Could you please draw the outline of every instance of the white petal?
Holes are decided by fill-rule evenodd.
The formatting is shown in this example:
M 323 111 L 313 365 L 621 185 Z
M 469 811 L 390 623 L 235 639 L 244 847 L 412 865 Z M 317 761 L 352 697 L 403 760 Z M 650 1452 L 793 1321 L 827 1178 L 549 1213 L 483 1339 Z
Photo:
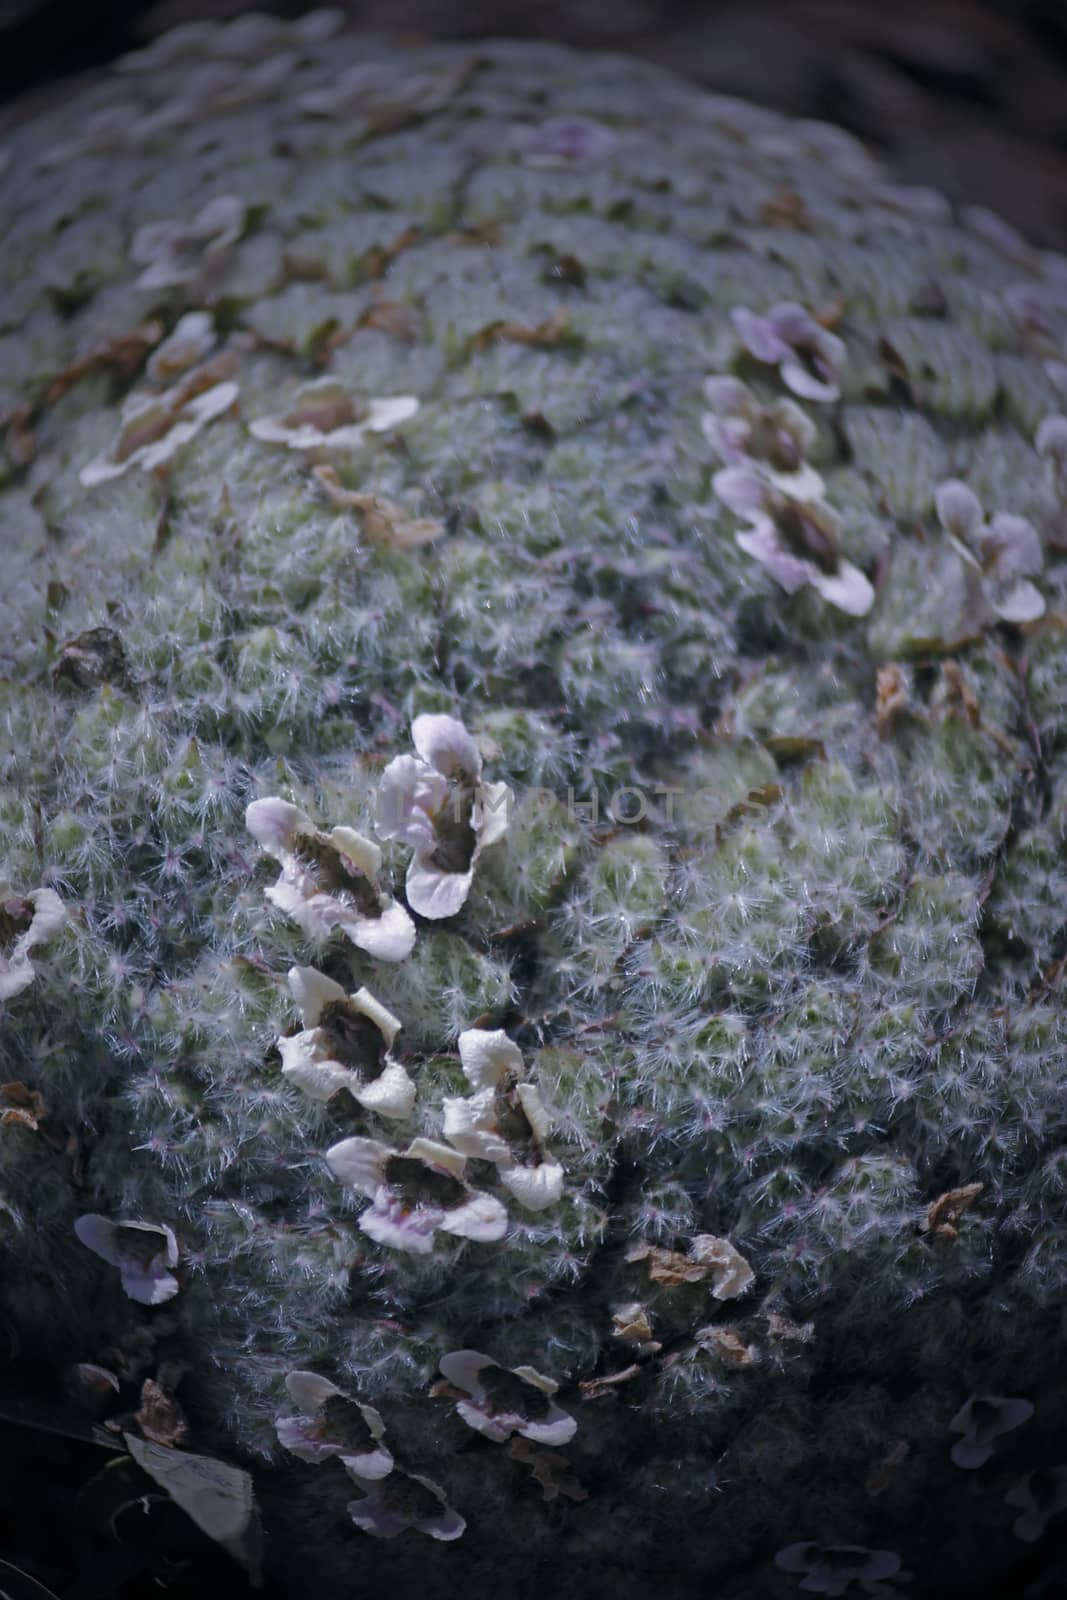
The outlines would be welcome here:
M 414 946 L 416 935 L 415 925 L 405 908 L 392 899 L 385 899 L 379 917 L 349 913 L 338 919 L 339 925 L 353 944 L 378 960 L 395 961 L 406 959 Z
M 118 1266 L 119 1256 L 116 1240 L 117 1226 L 112 1220 L 99 1214 L 83 1214 L 74 1221 L 74 1230 L 80 1242 L 112 1266 Z
M 362 987 L 349 997 L 353 1007 L 375 1024 L 385 1041 L 387 1047 L 391 1047 L 402 1026 L 400 1020 L 375 998 L 366 987 Z
M 990 598 L 997 615 L 1004 620 L 1020 624 L 1036 620 L 1045 613 L 1045 601 L 1039 590 L 1029 580 L 1023 579 L 1005 592 L 993 591 Z M 988 594 L 993 586 L 986 586 Z
M 67 919 L 66 907 L 55 892 L 45 887 L 30 893 L 27 897 L 35 906 L 34 914 L 29 927 L 18 942 L 28 950 L 46 941 L 63 927 Z
M 382 1186 L 385 1163 L 394 1152 L 381 1141 L 358 1137 L 350 1137 L 332 1146 L 326 1153 L 325 1159 L 333 1174 L 343 1183 L 370 1197 L 376 1196 Z
M 357 1475 L 366 1481 L 378 1481 L 388 1476 L 394 1467 L 394 1459 L 390 1451 L 382 1445 L 372 1451 L 357 1455 L 341 1455 L 341 1462 L 350 1473 Z
M 518 1430 L 520 1434 L 534 1442 L 551 1447 L 557 1447 L 567 1444 L 575 1435 L 578 1426 L 577 1419 L 553 1404 L 544 1418 L 528 1421 Z
M 471 1349 L 462 1349 L 447 1353 L 440 1358 L 439 1369 L 448 1382 L 465 1390 L 477 1399 L 484 1397 L 484 1391 L 479 1380 L 479 1374 L 487 1368 L 495 1368 L 500 1364 L 484 1353 Z
M 494 1442 L 506 1442 L 523 1419 L 516 1417 L 509 1419 L 491 1414 L 484 1406 L 471 1401 L 461 1400 L 456 1403 L 456 1412 L 469 1426 Z
M 290 1398 L 305 1414 L 312 1415 L 322 1407 L 327 1400 L 343 1393 L 334 1383 L 320 1375 L 306 1370 L 294 1370 L 288 1374 L 285 1380 L 285 1387 Z
M 753 526 L 737 531 L 734 538 L 737 545 L 769 571 L 777 583 L 789 594 L 795 593 L 810 581 L 814 564 L 794 556 L 781 545 L 770 518 L 761 517 Z
M 32 984 L 36 975 L 35 968 L 27 957 L 15 953 L 10 960 L 0 955 L 0 1001 L 9 1000 L 23 991 Z
M 317 1036 L 319 1030 L 311 1030 L 289 1038 L 279 1038 L 278 1045 L 282 1058 L 282 1075 L 302 1089 L 314 1102 L 325 1103 L 344 1088 L 356 1096 L 365 1087 L 360 1076 L 319 1051 L 324 1049 Z
M 350 860 L 365 877 L 372 880 L 376 878 L 380 870 L 382 857 L 380 848 L 372 841 L 349 827 L 339 826 L 333 828 L 327 836 L 331 845 Z
M 762 511 L 767 499 L 767 486 L 765 477 L 755 464 L 747 461 L 741 464 L 724 468 L 714 474 L 712 481 L 713 491 L 726 507 L 740 517 L 749 518 Z
M 496 1197 L 474 1191 L 465 1203 L 447 1212 L 440 1225 L 443 1230 L 458 1236 L 481 1242 L 489 1242 L 502 1238 L 507 1231 L 508 1219 L 506 1209 Z
M 432 1251 L 435 1231 L 443 1225 L 444 1212 L 438 1207 L 418 1206 L 409 1211 L 385 1190 L 381 1190 L 372 1205 L 359 1216 L 358 1225 L 367 1235 L 383 1245 L 412 1253 L 428 1254 Z
M 152 1305 L 163 1303 L 178 1293 L 180 1287 L 176 1278 L 170 1273 L 148 1273 L 132 1268 L 120 1272 L 120 1280 L 125 1293 L 131 1299 L 143 1304 Z
M 982 524 L 983 514 L 980 501 L 971 489 L 959 480 L 951 479 L 941 483 L 935 490 L 935 501 L 938 517 L 945 530 L 965 540 L 969 540 Z
M 247 807 L 245 817 L 247 829 L 268 852 L 276 857 L 289 851 L 295 837 L 304 834 L 312 834 L 316 831 L 306 814 L 297 807 L 277 797 L 270 797 L 253 802 Z
M 538 1090 L 533 1084 L 522 1083 L 517 1086 L 517 1096 L 537 1142 L 542 1145 L 548 1137 L 551 1127 L 548 1115 Z
M 562 1166 L 549 1159 L 536 1166 L 514 1165 L 501 1170 L 500 1181 L 524 1208 L 533 1211 L 539 1211 L 558 1202 L 562 1195 L 564 1174 Z
M 305 1029 L 315 1029 L 324 1006 L 347 999 L 345 989 L 312 966 L 295 966 L 288 972 L 288 984 L 294 1000 L 300 1010 Z
M 348 908 L 332 896 L 320 893 L 306 894 L 294 881 L 289 871 L 285 868 L 275 884 L 264 890 L 266 899 L 295 922 L 307 935 L 309 939 L 320 943 L 326 940 L 335 926 L 348 915 Z
M 805 399 L 830 403 L 840 398 L 840 389 L 835 383 L 818 379 L 800 360 L 790 356 L 782 360 L 780 368 L 782 380 L 792 392 Z
M 398 839 L 421 851 L 432 852 L 436 844 L 436 835 L 428 814 L 439 809 L 447 795 L 447 780 L 425 762 L 415 756 L 403 755 L 393 759 L 383 771 L 378 791 L 375 826 L 382 839 Z
M 419 410 L 419 400 L 411 395 L 385 398 L 372 398 L 369 403 L 369 414 L 364 425 L 366 430 L 374 432 L 385 431 L 410 419 Z
M 874 590 L 866 576 L 847 560 L 839 559 L 836 574 L 825 574 L 815 563 L 811 563 L 811 585 L 829 602 L 850 616 L 863 616 L 869 612 L 874 602 Z
M 445 872 L 432 865 L 429 857 L 417 854 L 409 865 L 405 885 L 408 902 L 416 913 L 430 920 L 439 920 L 457 914 L 468 898 L 473 878 L 472 868 L 463 873 Z
M 716 417 L 739 417 L 750 419 L 758 412 L 758 404 L 750 388 L 739 379 L 728 376 L 711 376 L 704 381 L 704 393 Z
M 513 803 L 513 793 L 509 785 L 503 782 L 480 784 L 472 814 L 472 826 L 477 835 L 476 860 L 481 851 L 498 842 L 507 834 Z
M 444 1101 L 444 1134 L 451 1144 L 466 1157 L 508 1164 L 513 1157 L 508 1143 L 495 1131 L 494 1120 L 495 1092 L 490 1088 L 470 1097 L 446 1097 Z
M 450 777 L 460 771 L 474 778 L 480 777 L 482 762 L 481 755 L 473 738 L 459 720 L 446 715 L 424 714 L 414 718 L 411 729 L 412 741 L 420 757 L 444 776 Z
M 408 1158 L 420 1160 L 431 1166 L 440 1168 L 459 1180 L 463 1180 L 466 1164 L 465 1158 L 447 1145 L 421 1136 L 412 1140 L 404 1154 Z
M 405 1119 L 410 1115 L 415 1103 L 416 1095 L 415 1085 L 403 1067 L 394 1061 L 388 1064 L 378 1078 L 353 1090 L 355 1098 L 363 1105 L 384 1118 L 395 1119 Z
M 422 1532 L 439 1541 L 450 1542 L 461 1537 L 466 1527 L 465 1519 L 451 1507 L 446 1507 L 438 1518 L 421 1520 L 414 1525 Z
M 994 1447 L 992 1443 L 980 1443 L 971 1439 L 963 1439 L 953 1445 L 950 1454 L 953 1463 L 962 1469 L 973 1470 L 985 1464 L 993 1454 Z
M 502 1029 L 492 1030 L 475 1028 L 462 1031 L 458 1039 L 458 1049 L 464 1073 L 473 1086 L 480 1089 L 498 1087 L 509 1077 L 520 1079 L 524 1076 L 524 1062 L 521 1050 Z

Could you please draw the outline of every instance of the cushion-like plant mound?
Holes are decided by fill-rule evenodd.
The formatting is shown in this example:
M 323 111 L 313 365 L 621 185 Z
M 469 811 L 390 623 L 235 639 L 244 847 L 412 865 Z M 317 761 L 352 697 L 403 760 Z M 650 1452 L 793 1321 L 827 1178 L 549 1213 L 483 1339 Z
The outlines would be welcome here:
M 636 1595 L 932 1594 L 1030 1561 L 1062 1503 L 1065 1128 L 1067 419 L 1067 263 L 1031 249 L 995 218 L 900 188 L 846 134 L 694 91 L 645 65 L 535 45 L 390 49 L 321 14 L 180 29 L 9 136 L 0 181 L 0 968 L 2 1313 L 22 1347 L 120 1424 L 113 1436 L 188 1511 L 197 1456 L 234 1469 L 210 1534 L 254 1569 L 245 1471 L 260 1505 L 268 1575 L 317 1595 Z

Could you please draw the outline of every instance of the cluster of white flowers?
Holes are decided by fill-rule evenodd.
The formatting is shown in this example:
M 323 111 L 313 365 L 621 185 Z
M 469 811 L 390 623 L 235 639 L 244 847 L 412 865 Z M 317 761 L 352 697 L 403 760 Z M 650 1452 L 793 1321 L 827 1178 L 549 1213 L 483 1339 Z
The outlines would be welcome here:
M 719 500 L 746 524 L 735 535 L 738 546 L 767 570 L 790 595 L 807 585 L 849 615 L 864 616 L 872 606 L 875 592 L 865 575 L 842 555 L 842 520 L 823 498 L 826 484 L 806 459 L 816 440 L 816 427 L 795 402 L 782 399 L 764 406 L 744 383 L 733 377 L 711 377 L 704 385 L 710 409 L 701 419 L 705 436 L 725 465 L 713 476 L 712 487 Z

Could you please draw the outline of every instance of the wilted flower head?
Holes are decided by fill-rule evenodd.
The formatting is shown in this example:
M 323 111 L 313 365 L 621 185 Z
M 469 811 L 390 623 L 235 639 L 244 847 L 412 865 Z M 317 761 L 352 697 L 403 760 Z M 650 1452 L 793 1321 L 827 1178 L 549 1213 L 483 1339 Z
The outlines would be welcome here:
M 293 967 L 288 974 L 289 987 L 301 1011 L 304 1031 L 278 1040 L 283 1075 L 298 1085 L 314 1100 L 326 1102 L 344 1088 L 362 1105 L 389 1119 L 409 1116 L 415 1101 L 415 1086 L 402 1065 L 391 1057 L 389 1050 L 402 1024 L 363 987 L 349 996 L 342 987 L 312 967 Z
M 810 418 L 792 401 L 784 399 L 763 406 L 747 385 L 734 377 L 707 378 L 704 388 L 711 409 L 701 417 L 704 436 L 728 466 L 743 464 L 747 458 L 757 462 L 775 485 L 798 499 L 816 499 L 823 493 L 823 480 L 806 459 L 816 440 L 816 429 Z
M 775 1555 L 775 1564 L 783 1571 L 805 1575 L 798 1588 L 806 1592 L 837 1596 L 844 1595 L 853 1581 L 872 1582 L 893 1576 L 900 1570 L 901 1560 L 894 1552 L 849 1545 L 825 1546 L 812 1542 L 800 1542 L 784 1548 Z
M 29 986 L 35 977 L 35 968 L 30 956 L 31 950 L 43 944 L 57 933 L 66 922 L 66 909 L 54 891 L 41 887 L 24 896 L 17 893 L 9 883 L 0 880 L 0 1001 L 9 1000 Z
M 1040 572 L 1043 561 L 1041 542 L 1035 527 L 1023 518 L 999 511 L 987 521 L 978 497 L 960 480 L 946 480 L 936 488 L 935 501 L 939 520 L 962 561 L 979 613 L 987 609 L 1003 620 L 1020 624 L 1038 619 L 1045 611 L 1045 600 L 1026 574 Z
M 119 1271 L 123 1288 L 128 1297 L 143 1304 L 154 1305 L 170 1299 L 178 1292 L 179 1284 L 172 1272 L 179 1259 L 178 1244 L 174 1233 L 168 1225 L 126 1220 L 114 1221 L 98 1214 L 84 1214 L 76 1219 L 74 1226 L 76 1235 L 83 1244 Z
M 288 409 L 282 413 L 257 419 L 249 424 L 250 432 L 257 438 L 266 442 L 285 445 L 292 450 L 330 450 L 353 449 L 359 446 L 368 432 L 384 432 L 409 419 L 420 408 L 416 397 L 370 398 L 365 402 L 351 393 L 338 379 L 327 376 L 301 385 Z
M 839 383 L 846 356 L 846 349 L 842 340 L 821 326 L 803 306 L 793 302 L 782 302 L 761 317 L 744 307 L 731 312 L 736 332 L 745 351 L 757 362 L 778 367 L 782 380 L 791 391 L 802 398 L 825 402 L 835 401 L 840 395 Z
M 230 411 L 238 400 L 239 386 L 229 378 L 237 365 L 226 353 L 187 373 L 179 383 L 161 393 L 133 391 L 126 398 L 121 408 L 119 434 L 109 449 L 82 468 L 78 480 L 88 488 L 121 476 L 134 467 L 148 472 L 168 466 L 181 448 L 193 440 L 207 423 Z
M 413 948 L 416 928 L 405 910 L 376 886 L 382 854 L 375 844 L 347 826 L 319 831 L 302 810 L 276 796 L 250 803 L 246 812 L 246 825 L 258 842 L 280 863 L 282 870 L 277 882 L 266 890 L 266 896 L 277 908 L 293 918 L 311 940 L 322 941 L 338 926 L 357 947 L 382 960 L 403 960 Z
M 137 288 L 149 290 L 196 284 L 224 264 L 246 225 L 247 205 L 240 197 L 225 194 L 207 203 L 190 222 L 168 220 L 147 224 L 137 231 L 131 247 L 131 259 L 144 269 L 135 284 Z
M 1046 1525 L 1051 1518 L 1067 1509 L 1067 1466 L 1036 1470 L 1025 1475 L 1005 1496 L 1005 1503 L 1021 1509 L 1021 1514 L 1013 1524 L 1013 1533 L 1024 1542 L 1036 1542 L 1044 1533 Z
M 504 1442 L 514 1433 L 546 1446 L 561 1446 L 569 1442 L 577 1430 L 577 1421 L 555 1404 L 552 1398 L 559 1385 L 527 1365 L 508 1370 L 484 1353 L 464 1348 L 444 1355 L 439 1362 L 440 1371 L 448 1382 L 466 1391 L 470 1399 L 457 1401 L 457 1412 L 469 1426 L 496 1442 Z
M 501 1181 L 524 1207 L 538 1211 L 558 1201 L 562 1192 L 563 1168 L 545 1149 L 550 1123 L 537 1088 L 522 1081 L 525 1071 L 522 1053 L 502 1030 L 472 1029 L 460 1033 L 458 1045 L 464 1072 L 477 1092 L 467 1098 L 451 1097 L 444 1100 L 444 1132 L 447 1139 L 466 1156 L 493 1162 L 499 1168 Z
M 300 1414 L 276 1419 L 277 1437 L 284 1447 L 299 1458 L 315 1464 L 332 1457 L 339 1457 L 346 1468 L 366 1480 L 379 1480 L 393 1470 L 393 1454 L 381 1443 L 386 1428 L 378 1411 L 358 1401 L 328 1380 L 312 1372 L 299 1370 L 290 1372 L 285 1381 L 289 1397 L 300 1409 Z
M 418 756 L 403 755 L 390 762 L 382 775 L 377 825 L 382 838 L 402 840 L 416 850 L 405 877 L 408 902 L 415 911 L 429 919 L 438 919 L 455 914 L 467 900 L 477 862 L 485 849 L 502 838 L 507 829 L 511 792 L 507 784 L 482 781 L 482 757 L 475 742 L 461 722 L 447 715 L 416 716 L 412 724 L 412 738 Z
M 587 117 L 569 116 L 548 119 L 536 125 L 517 129 L 514 138 L 515 147 L 523 163 L 534 168 L 563 169 L 580 167 L 597 162 L 612 150 L 616 142 L 616 135 L 604 124 Z
M 191 311 L 181 317 L 170 334 L 156 349 L 148 360 L 146 369 L 150 380 L 164 384 L 182 376 L 211 353 L 216 341 L 212 313 L 204 311 Z
M 393 1538 L 410 1528 L 442 1541 L 451 1541 L 460 1537 L 466 1528 L 465 1520 L 449 1505 L 444 1490 L 429 1478 L 396 1469 L 383 1479 L 374 1482 L 348 1468 L 353 1482 L 364 1491 L 365 1498 L 348 1503 L 347 1510 L 356 1526 L 376 1537 Z
M 401 1153 L 376 1140 L 354 1137 L 339 1142 L 326 1152 L 326 1160 L 336 1178 L 372 1199 L 372 1204 L 359 1215 L 359 1228 L 380 1243 L 413 1253 L 428 1254 L 432 1250 L 434 1233 L 439 1229 L 460 1237 L 485 1242 L 501 1239 L 507 1228 L 507 1214 L 503 1205 L 493 1196 L 471 1189 L 464 1180 L 466 1158 L 449 1146 L 418 1137 Z
M 951 1448 L 951 1459 L 958 1467 L 975 1470 L 985 1464 L 994 1453 L 996 1437 L 1027 1422 L 1034 1414 L 1034 1405 L 1026 1399 L 973 1394 L 948 1424 L 950 1430 L 964 1436 Z
M 799 498 L 753 461 L 722 469 L 713 479 L 714 492 L 727 507 L 750 524 L 735 533 L 736 543 L 765 568 L 786 592 L 791 594 L 808 584 L 837 608 L 852 616 L 864 616 L 873 605 L 874 591 L 866 576 L 843 556 L 841 548 L 842 520 L 821 497 L 822 481 L 814 472 L 804 486 L 804 497 Z

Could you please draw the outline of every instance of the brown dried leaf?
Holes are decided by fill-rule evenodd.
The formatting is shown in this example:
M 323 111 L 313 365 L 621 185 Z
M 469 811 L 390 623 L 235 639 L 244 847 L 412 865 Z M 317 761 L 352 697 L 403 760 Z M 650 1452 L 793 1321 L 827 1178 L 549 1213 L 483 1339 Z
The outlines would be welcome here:
M 122 377 L 129 378 L 139 369 L 148 353 L 163 337 L 163 327 L 157 320 L 150 320 L 139 325 L 128 332 L 113 336 L 93 348 L 84 356 L 72 363 L 56 376 L 46 393 L 46 403 L 54 404 L 84 377 L 100 369 L 115 368 Z
M 906 680 L 898 663 L 888 662 L 879 667 L 877 673 L 876 690 L 875 722 L 877 733 L 883 738 L 890 734 L 898 721 L 909 709 L 909 696 Z
M 179 1444 L 188 1436 L 188 1422 L 180 1405 L 172 1393 L 153 1379 L 149 1378 L 142 1383 L 140 1407 L 133 1419 L 143 1436 L 159 1444 L 171 1446 Z
M 612 1337 L 624 1342 L 641 1343 L 652 1339 L 652 1328 L 648 1309 L 638 1301 L 616 1307 L 612 1314 Z
M 697 1345 L 717 1357 L 730 1366 L 745 1366 L 753 1364 L 760 1358 L 756 1346 L 746 1344 L 735 1328 L 724 1325 L 708 1325 L 697 1330 L 694 1336 Z
M 764 1312 L 771 1337 L 782 1341 L 807 1343 L 813 1340 L 815 1333 L 814 1322 L 798 1323 L 773 1310 Z
M 433 518 L 410 518 L 401 507 L 385 497 L 348 490 L 341 485 L 337 472 L 331 465 L 323 463 L 313 467 L 313 475 L 332 503 L 339 508 L 356 512 L 361 518 L 361 530 L 368 543 L 400 549 L 417 548 L 433 542 L 445 533 L 444 525 Z
M 945 1192 L 929 1205 L 922 1232 L 929 1232 L 950 1243 L 958 1237 L 960 1221 L 984 1190 L 985 1185 L 981 1181 L 973 1183 Z
M 557 308 L 546 318 L 535 326 L 507 320 L 492 322 L 472 336 L 470 343 L 473 350 L 480 351 L 497 341 L 504 340 L 541 348 L 557 346 L 569 337 L 571 329 L 570 316 L 564 308 Z
M 132 681 L 122 640 L 114 630 L 106 627 L 96 627 L 87 630 L 62 644 L 57 659 L 52 668 L 52 676 L 55 681 L 67 680 L 79 688 L 90 689 L 105 683 L 120 687 L 129 687 Z
M 568 1461 L 556 1449 L 550 1450 L 536 1446 L 521 1436 L 516 1435 L 509 1440 L 508 1453 L 512 1459 L 529 1467 L 534 1478 L 541 1487 L 543 1500 L 550 1501 L 562 1495 L 572 1500 L 580 1502 L 588 1498 L 588 1492 L 575 1475 Z
M 19 1080 L 0 1085 L 0 1125 L 12 1123 L 22 1124 L 36 1131 L 47 1114 L 46 1103 L 38 1091 L 30 1089 Z
M 942 680 L 938 697 L 938 706 L 946 720 L 959 721 L 976 729 L 981 723 L 981 714 L 977 697 L 966 680 L 959 663 L 953 659 L 942 664 Z
M 767 226 L 784 228 L 795 231 L 809 231 L 812 224 L 803 196 L 796 190 L 784 188 L 776 191 L 765 200 L 759 211 L 760 220 Z
M 708 1264 L 692 1260 L 688 1256 L 641 1241 L 628 1250 L 625 1258 L 628 1262 L 645 1261 L 650 1279 L 654 1282 L 669 1286 L 701 1282 L 707 1278 L 711 1269 Z
M 618 1372 L 601 1377 L 581 1381 L 578 1386 L 586 1399 L 597 1399 L 613 1394 L 617 1387 L 630 1381 L 641 1374 L 642 1368 L 636 1363 Z
M 358 327 L 382 332 L 392 337 L 409 340 L 413 339 L 418 332 L 420 319 L 416 310 L 403 302 L 381 298 L 365 311 L 359 320 Z
M 883 1492 L 889 1487 L 894 1475 L 910 1453 L 910 1447 L 907 1441 L 898 1441 L 883 1459 L 873 1467 L 866 1481 L 865 1487 L 870 1495 L 875 1496 Z

